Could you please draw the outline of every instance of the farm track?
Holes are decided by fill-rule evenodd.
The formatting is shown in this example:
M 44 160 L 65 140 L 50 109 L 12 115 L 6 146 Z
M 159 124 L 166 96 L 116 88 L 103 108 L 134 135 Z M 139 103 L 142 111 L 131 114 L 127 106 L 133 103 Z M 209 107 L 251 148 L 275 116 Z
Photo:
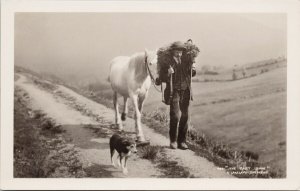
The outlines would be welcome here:
M 135 155 L 130 158 L 128 162 L 129 174 L 126 176 L 121 173 L 120 169 L 113 168 L 110 164 L 108 137 L 115 131 L 112 127 L 114 116 L 114 112 L 110 109 L 104 106 L 78 94 L 68 88 L 59 85 L 55 85 L 48 82 L 43 82 L 30 76 L 19 75 L 19 79 L 16 81 L 16 85 L 28 93 L 31 101 L 31 107 L 35 110 L 40 110 L 59 124 L 66 130 L 65 136 L 70 138 L 70 143 L 78 152 L 78 158 L 83 165 L 82 166 L 88 177 L 173 177 L 166 174 L 166 169 L 162 169 L 162 165 L 147 160 Z M 224 171 L 220 170 L 210 162 L 205 159 L 195 155 L 193 151 L 172 150 L 168 148 L 169 140 L 165 137 L 156 133 L 151 129 L 144 125 L 144 134 L 151 140 L 151 145 L 162 146 L 165 160 L 177 165 L 174 166 L 181 167 L 189 172 L 187 177 L 217 178 L 224 177 L 232 177 Z M 129 118 L 125 124 L 125 129 L 127 133 L 132 135 L 134 131 L 134 120 Z

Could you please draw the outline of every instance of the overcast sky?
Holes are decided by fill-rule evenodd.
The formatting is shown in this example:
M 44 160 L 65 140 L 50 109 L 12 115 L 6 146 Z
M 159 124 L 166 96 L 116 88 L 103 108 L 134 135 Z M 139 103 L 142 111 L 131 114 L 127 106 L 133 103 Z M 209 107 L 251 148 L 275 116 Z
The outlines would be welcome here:
M 204 64 L 230 66 L 236 64 L 241 65 L 247 63 L 286 55 L 286 16 L 282 14 L 273 14 L 201 13 L 16 13 L 15 18 L 15 64 L 33 69 L 37 71 L 45 71 L 54 73 L 60 76 L 68 77 L 72 76 L 78 79 L 95 78 L 106 79 L 109 68 L 109 62 L 113 57 L 121 55 L 128 55 L 148 49 L 153 50 L 171 42 L 179 40 L 185 41 L 190 38 L 197 44 L 201 51 L 196 63 L 199 68 Z

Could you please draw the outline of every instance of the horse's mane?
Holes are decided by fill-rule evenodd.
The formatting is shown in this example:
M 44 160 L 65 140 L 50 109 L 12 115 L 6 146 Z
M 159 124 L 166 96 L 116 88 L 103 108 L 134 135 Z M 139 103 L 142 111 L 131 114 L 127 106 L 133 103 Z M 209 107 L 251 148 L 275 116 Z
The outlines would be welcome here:
M 131 68 L 135 73 L 135 77 L 138 81 L 142 81 L 147 75 L 147 70 L 144 63 L 145 56 L 145 52 L 139 52 L 134 54 L 130 57 L 129 64 L 129 68 Z
M 145 56 L 145 52 L 136 52 L 138 53 L 134 53 L 130 58 L 130 62 L 135 61 L 133 63 L 137 64 L 142 63 L 144 63 Z
M 147 76 L 147 69 L 145 63 L 145 52 L 138 52 L 134 54 L 130 57 L 129 64 L 129 68 L 130 68 L 135 71 L 135 78 L 140 81 L 143 81 Z M 150 61 L 157 55 L 151 51 L 148 51 L 148 58 L 150 58 Z
M 134 64 L 132 65 L 138 64 L 145 63 L 145 52 L 136 52 L 138 53 L 134 53 L 130 58 L 130 64 Z M 156 57 L 156 53 L 155 53 L 151 51 L 146 52 L 148 53 L 148 58 L 150 58 L 150 62 L 154 57 L 155 55 Z

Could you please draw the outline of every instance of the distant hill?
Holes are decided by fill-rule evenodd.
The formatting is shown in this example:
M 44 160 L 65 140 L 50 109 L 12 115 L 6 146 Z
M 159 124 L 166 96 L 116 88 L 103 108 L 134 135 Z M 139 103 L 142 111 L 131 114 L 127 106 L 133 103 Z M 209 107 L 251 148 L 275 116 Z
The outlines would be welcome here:
M 286 58 L 284 57 L 277 57 L 279 58 L 275 58 L 264 60 L 257 62 L 250 63 L 242 65 L 241 67 L 248 69 L 264 66 L 270 65 L 282 62 L 285 62 L 286 64 L 285 60 L 286 62 Z
M 202 68 L 198 70 L 197 76 L 193 78 L 194 83 L 195 82 L 200 82 L 221 81 L 229 81 L 243 79 L 256 76 L 275 69 L 278 68 L 282 67 L 286 67 L 287 62 L 285 57 L 280 57 L 276 58 L 273 58 L 256 62 L 249 63 L 238 65 L 236 65 L 232 67 L 226 67 L 211 66 L 205 65 L 201 67 Z M 233 78 L 233 72 L 234 72 L 236 76 L 234 80 Z

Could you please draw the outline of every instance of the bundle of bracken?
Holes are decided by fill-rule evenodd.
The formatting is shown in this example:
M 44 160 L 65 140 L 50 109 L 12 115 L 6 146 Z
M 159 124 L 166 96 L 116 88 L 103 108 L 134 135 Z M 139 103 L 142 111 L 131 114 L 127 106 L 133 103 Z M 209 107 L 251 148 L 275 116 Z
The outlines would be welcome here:
M 169 63 L 171 63 L 172 55 L 172 49 L 171 47 L 172 43 L 168 45 L 160 48 L 157 52 L 157 73 L 159 77 L 161 82 L 166 82 L 168 77 L 167 74 L 168 68 L 170 67 Z M 182 61 L 182 63 L 187 64 L 190 68 L 193 63 L 194 63 L 196 58 L 199 54 L 200 50 L 195 44 L 193 44 L 192 40 L 188 40 L 188 41 L 184 43 L 186 49 L 183 51 L 181 59 Z

